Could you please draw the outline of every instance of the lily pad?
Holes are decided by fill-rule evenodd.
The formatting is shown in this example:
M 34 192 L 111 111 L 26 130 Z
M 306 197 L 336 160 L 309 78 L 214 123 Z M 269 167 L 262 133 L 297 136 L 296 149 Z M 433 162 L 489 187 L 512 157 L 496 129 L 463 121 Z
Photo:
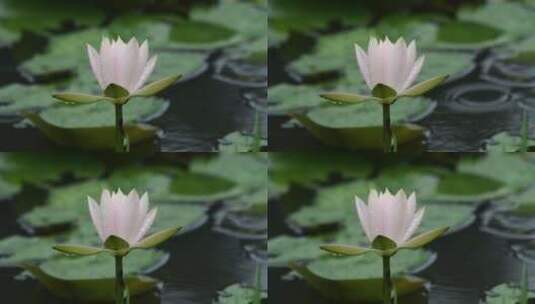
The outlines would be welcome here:
M 167 228 L 179 226 L 184 228 L 179 232 L 182 234 L 193 230 L 205 223 L 208 218 L 207 213 L 207 208 L 203 206 L 181 203 L 176 204 L 157 204 L 158 210 L 157 219 L 151 228 L 151 233 L 157 232 Z
M 22 33 L 15 31 L 2 27 L 0 27 L 0 46 L 4 47 L 6 46 L 10 46 L 19 41 L 22 36 Z
M 105 102 L 99 102 L 94 104 L 80 105 L 62 105 L 44 110 L 39 115 L 28 112 L 24 115 L 47 136 L 57 143 L 63 145 L 81 147 L 87 149 L 113 149 L 115 142 L 114 110 L 112 104 Z M 156 98 L 149 98 L 130 101 L 124 108 L 125 131 L 129 135 L 130 143 L 135 144 L 153 139 L 157 133 L 157 128 L 142 124 L 134 124 L 135 121 L 144 121 L 152 119 L 162 114 L 168 108 L 168 101 Z
M 267 159 L 265 153 L 220 153 L 215 157 L 206 159 L 200 158 L 193 161 L 190 166 L 190 171 L 194 173 L 201 173 L 221 177 L 234 182 L 241 188 L 243 192 L 253 192 L 259 189 L 264 189 L 266 184 L 267 168 Z M 247 170 L 242 169 L 247 167 Z
M 437 35 L 437 39 L 441 44 L 441 46 L 446 46 L 451 48 L 462 49 L 484 48 L 505 42 L 505 37 L 503 37 L 503 31 L 492 26 L 469 21 L 451 21 L 441 25 Z
M 31 262 L 44 260 L 56 255 L 52 247 L 56 242 L 51 239 L 32 237 L 27 237 L 15 235 L 0 240 L 0 253 L 1 257 L 0 262 L 5 265 L 13 265 L 22 262 Z
M 149 79 L 148 83 L 173 75 L 180 74 L 184 76 L 178 81 L 182 82 L 197 76 L 201 73 L 208 67 L 206 54 L 187 52 L 158 52 L 157 55 L 158 56 L 157 65 Z
M 5 178 L 0 178 L 0 200 L 3 200 L 11 197 L 20 191 L 22 187 L 20 184 L 13 183 L 4 179 Z
M 105 15 L 104 10 L 96 6 L 92 3 L 64 1 L 56 0 L 45 3 L 38 0 L 21 1 L 13 0 L 3 0 L 1 6 L 0 15 L 1 23 L 7 28 L 14 31 L 24 31 L 24 30 L 41 33 L 47 32 L 60 29 L 64 23 L 69 21 L 79 26 L 84 25 L 97 25 L 104 20 Z M 48 12 L 44 16 L 43 12 Z
M 342 183 L 329 187 L 318 190 L 317 194 L 312 204 L 303 207 L 290 215 L 287 220 L 291 226 L 301 229 L 308 230 L 312 230 L 316 231 L 322 227 L 335 225 L 338 226 L 342 225 L 347 218 L 356 219 L 354 203 L 355 195 L 366 199 L 370 189 L 375 185 L 365 181 L 351 181 L 353 182 Z
M 36 157 L 35 153 L 18 152 L 16 153 L 0 153 L 0 170 L 8 181 L 16 184 L 29 183 L 39 185 L 47 184 L 57 182 L 67 175 L 78 178 L 98 177 L 104 173 L 104 164 L 96 158 L 86 154 L 71 151 L 65 152 L 61 152 L 48 153 L 40 155 Z
M 260 292 L 260 299 L 267 299 L 267 293 L 264 291 L 258 291 L 256 288 L 246 287 L 240 284 L 234 284 L 229 286 L 218 292 L 218 297 L 214 304 L 254 304 L 254 301 Z
M 396 41 L 400 38 L 404 38 L 406 42 L 415 41 L 419 49 L 424 49 L 433 48 L 436 44 L 436 36 L 439 29 L 436 23 L 444 19 L 442 16 L 438 15 L 411 13 L 412 14 L 392 14 L 384 16 L 377 25 L 371 29 L 372 35 L 380 38 L 387 37 L 392 41 Z
M 324 91 L 326 91 L 319 86 L 309 85 L 299 85 L 279 84 L 269 88 L 268 98 L 269 106 L 269 112 L 277 114 L 280 113 L 284 113 L 317 107 L 325 103 L 319 95 L 319 93 Z
M 362 46 L 367 45 L 371 33 L 365 29 L 358 29 L 320 37 L 312 52 L 302 55 L 296 60 L 291 62 L 287 68 L 289 72 L 298 74 L 302 77 L 316 77 L 338 71 L 340 72 L 344 70 L 349 66 L 353 69 L 357 70 L 356 61 L 354 54 L 354 44 L 358 44 Z
M 33 110 L 46 108 L 56 103 L 56 101 L 52 98 L 51 94 L 53 91 L 52 87 L 33 85 L 10 84 L 0 88 L 0 101 L 2 105 L 0 108 L 0 113 L 7 114 L 15 114 L 22 110 Z
M 73 257 L 61 256 L 46 261 L 39 265 L 41 269 L 48 274 L 57 278 L 68 280 L 115 278 L 114 258 L 106 253 L 97 255 L 84 257 Z M 160 267 L 167 261 L 168 254 L 158 250 L 151 249 L 149 250 L 140 250 L 132 251 L 124 260 L 124 271 L 125 275 L 151 272 Z
M 523 3 L 511 2 L 490 2 L 475 8 L 469 8 L 461 9 L 458 13 L 458 18 L 461 20 L 465 20 L 477 22 L 493 27 L 498 28 L 506 32 L 519 37 L 532 34 L 529 28 L 535 25 L 535 13 L 533 10 L 527 9 Z
M 112 301 L 115 297 L 115 278 L 93 279 L 89 279 L 67 280 L 52 276 L 45 272 L 39 267 L 35 265 L 26 263 L 21 266 L 33 275 L 37 279 L 52 293 L 58 297 L 73 300 L 85 302 L 101 302 Z M 130 276 L 125 278 L 125 283 L 131 296 L 135 296 L 140 295 L 158 288 L 162 284 L 158 280 L 142 275 Z
M 354 302 L 359 301 L 380 301 L 382 297 L 382 270 L 381 259 L 374 255 L 369 254 L 356 257 L 343 258 L 339 257 L 327 257 L 312 262 L 305 266 L 294 263 L 291 268 L 299 273 L 308 283 L 325 297 L 334 301 Z M 400 252 L 392 258 L 392 274 L 397 296 L 403 296 L 415 292 L 424 288 L 425 280 L 407 275 L 411 271 L 428 263 L 432 256 L 429 252 L 421 250 Z
M 137 165 L 125 166 L 127 167 L 120 168 L 112 173 L 107 180 L 107 183 L 111 189 L 121 189 L 128 192 L 132 189 L 136 189 L 140 193 L 148 192 L 149 196 L 149 200 L 155 201 L 166 200 L 169 198 L 169 191 L 171 183 L 171 177 L 157 168 L 152 168 L 148 166 Z
M 53 125 L 65 128 L 92 128 L 108 126 L 114 126 L 114 110 L 113 105 L 107 102 L 99 102 L 86 105 L 62 105 L 48 109 L 40 113 L 42 119 Z M 136 121 L 146 121 L 156 117 L 167 109 L 169 102 L 165 100 L 156 98 L 143 98 L 141 99 L 135 99 L 128 103 L 124 108 L 124 120 L 126 124 Z
M 326 181 L 331 174 L 338 174 L 344 177 L 362 178 L 367 176 L 371 173 L 372 169 L 371 163 L 363 157 L 357 156 L 352 153 L 332 151 L 328 153 L 285 152 L 269 154 L 271 162 L 269 172 L 270 181 L 280 184 L 284 184 L 295 183 L 308 185 Z
M 173 178 L 173 180 L 170 185 L 170 191 L 173 195 L 173 199 L 177 199 L 183 201 L 193 201 L 206 202 L 218 200 L 232 196 L 239 192 L 236 188 L 236 183 L 228 179 L 212 175 L 199 173 L 179 172 Z
M 512 135 L 506 132 L 502 132 L 497 134 L 490 139 L 486 144 L 486 151 L 491 152 L 520 152 L 522 145 L 522 137 Z M 530 151 L 535 149 L 535 140 L 530 138 L 528 141 L 528 150 Z
M 23 214 L 18 220 L 24 229 L 33 234 L 40 234 L 60 231 L 71 227 L 79 219 L 79 213 L 75 210 L 62 207 L 52 206 L 42 206 L 34 208 L 30 211 Z
M 269 263 L 270 267 L 288 267 L 289 262 L 311 260 L 327 254 L 319 248 L 320 245 L 326 243 L 319 238 L 307 237 L 294 237 L 283 235 L 268 240 Z
M 529 185 L 535 176 L 535 165 L 518 155 L 507 153 L 496 152 L 486 154 L 480 157 L 468 157 L 461 159 L 458 165 L 458 172 L 470 173 L 491 178 L 495 180 L 500 181 L 509 187 L 511 191 L 515 191 L 520 190 Z
M 338 129 L 347 128 L 355 128 L 382 127 L 382 110 L 381 106 L 374 102 L 365 102 L 365 103 L 347 106 L 335 106 L 321 107 L 313 110 L 307 113 L 308 118 L 318 124 L 326 127 Z M 402 100 L 391 106 L 391 120 L 393 125 L 401 124 L 422 116 L 428 112 L 433 103 L 427 99 L 421 98 L 410 100 Z
M 467 173 L 452 173 L 442 177 L 434 194 L 433 199 L 441 201 L 466 202 L 470 203 L 479 202 L 499 197 L 509 193 L 509 190 L 503 182 L 488 177 Z
M 73 183 L 63 186 L 53 188 L 49 193 L 47 201 L 47 205 L 55 206 L 59 208 L 62 208 L 78 210 L 80 214 L 87 214 L 87 197 L 90 196 L 95 199 L 99 199 L 103 189 L 109 188 L 109 185 L 105 181 L 97 180 L 88 180 L 81 182 Z
M 245 39 L 265 36 L 267 33 L 267 22 L 259 22 L 259 20 L 265 20 L 267 12 L 264 8 L 251 2 L 222 1 L 218 3 L 218 5 L 206 7 L 199 6 L 194 8 L 190 13 L 191 19 L 195 21 L 204 21 L 209 23 L 218 24 L 234 30 L 242 35 Z
M 227 46 L 238 41 L 235 30 L 222 25 L 201 21 L 190 20 L 188 21 L 178 21 L 174 22 L 169 38 L 173 45 L 178 45 L 182 48 L 207 49 L 210 49 Z
M 281 32 L 301 31 L 311 31 L 324 29 L 332 22 L 338 21 L 345 25 L 364 25 L 371 20 L 371 13 L 357 3 L 349 1 L 341 1 L 333 2 L 296 0 L 290 1 L 278 0 L 274 0 L 269 2 L 270 6 L 269 26 Z
M 484 303 L 491 304 L 515 304 L 520 303 L 520 299 L 522 298 L 522 290 L 518 287 L 514 287 L 510 285 L 506 284 L 502 284 L 497 286 L 486 292 L 486 302 Z M 535 294 L 531 291 L 527 291 L 528 300 L 535 298 Z
M 261 148 L 267 146 L 267 139 L 259 135 L 258 135 L 236 131 L 228 134 L 226 136 L 219 140 L 219 147 L 218 151 L 231 152 L 247 152 L 260 151 Z
M 373 102 L 369 102 L 361 104 L 348 106 L 332 106 L 319 108 L 309 111 L 306 115 L 300 114 L 293 114 L 308 130 L 313 135 L 325 144 L 332 146 L 355 150 L 364 149 L 380 149 L 383 147 L 382 136 L 382 120 L 381 107 Z M 425 99 L 417 99 L 409 101 L 402 101 L 394 105 L 391 110 L 392 128 L 393 133 L 399 146 L 411 142 L 418 142 L 423 140 L 424 136 L 424 128 L 408 123 L 408 121 L 414 119 L 427 113 L 433 104 Z
M 427 171 L 425 169 L 412 166 L 407 166 L 401 165 L 387 168 L 380 172 L 378 176 L 374 179 L 372 181 L 376 188 L 382 190 L 387 189 L 393 193 L 396 193 L 402 189 L 409 195 L 413 192 L 417 192 L 417 200 L 424 201 L 435 194 L 440 182 L 440 178 L 435 173 Z
M 526 190 L 506 198 L 506 201 L 511 202 L 514 207 L 510 210 L 513 214 L 521 216 L 530 216 L 535 214 L 535 187 L 532 186 Z
M 116 146 L 116 131 L 114 126 L 69 128 L 62 127 L 50 123 L 37 114 L 28 112 L 23 115 L 46 136 L 55 143 L 63 146 L 80 148 L 90 150 L 113 150 Z M 151 145 L 153 140 L 158 136 L 159 129 L 153 126 L 137 123 L 139 124 L 128 124 L 124 126 L 125 132 L 128 136 L 130 144 L 135 147 L 142 144 Z

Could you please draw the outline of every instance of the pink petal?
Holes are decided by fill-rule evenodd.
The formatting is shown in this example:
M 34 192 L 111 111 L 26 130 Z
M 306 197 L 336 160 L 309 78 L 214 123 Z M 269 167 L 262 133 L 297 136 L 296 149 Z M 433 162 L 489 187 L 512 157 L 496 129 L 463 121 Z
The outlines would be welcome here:
M 99 205 L 90 197 L 88 195 L 88 204 L 91 218 L 97 232 L 102 241 L 104 241 L 104 235 L 102 225 L 102 216 Z
M 421 56 L 416 62 L 412 68 L 410 73 L 404 85 L 402 91 L 404 91 L 411 86 L 414 81 L 415 81 L 417 77 L 420 72 L 425 60 L 425 56 Z
M 365 203 L 357 196 L 355 196 L 355 202 L 357 211 L 361 224 L 362 227 L 367 237 L 370 241 L 370 242 L 374 240 L 371 237 L 370 229 L 369 224 L 369 220 L 368 222 L 369 216 L 368 209 Z
M 100 57 L 96 50 L 91 46 L 92 45 L 87 44 L 87 49 L 88 55 L 90 62 L 91 67 L 94 75 L 102 89 L 104 89 L 103 85 L 102 76 Z
M 139 229 L 138 233 L 135 239 L 134 238 L 134 243 L 136 243 L 143 238 L 143 237 L 148 231 L 152 225 L 156 216 L 157 212 L 157 207 L 155 207 L 146 216 L 142 225 Z
M 362 75 L 366 83 L 370 89 L 372 89 L 370 80 L 369 69 L 368 55 L 361 49 L 359 45 L 355 44 L 356 55 L 359 68 Z
M 155 67 L 157 60 L 157 56 L 155 55 L 150 59 L 146 65 L 142 74 L 134 88 L 135 88 L 134 91 L 136 91 L 140 89 L 152 73 Z
M 419 226 L 423 218 L 424 213 L 425 211 L 425 207 L 421 207 L 415 215 L 412 221 L 403 238 L 403 242 L 404 242 L 410 239 L 411 237 L 415 232 Z

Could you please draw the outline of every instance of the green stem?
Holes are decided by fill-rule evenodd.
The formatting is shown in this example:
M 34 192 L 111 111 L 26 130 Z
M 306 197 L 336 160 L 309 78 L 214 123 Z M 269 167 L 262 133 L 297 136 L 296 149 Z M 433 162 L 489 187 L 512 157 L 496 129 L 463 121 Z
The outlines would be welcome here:
M 390 269 L 390 257 L 388 256 L 383 256 L 383 303 L 386 304 L 391 304 L 392 288 L 392 283 Z
M 124 304 L 128 302 L 125 298 L 125 285 L 123 271 L 123 257 L 119 255 L 115 256 L 115 271 L 116 275 L 115 282 L 115 295 L 116 299 L 115 303 L 118 304 Z
M 384 152 L 389 153 L 389 152 L 393 152 L 392 147 L 392 133 L 390 115 L 390 104 L 383 104 L 383 136 Z
M 522 118 L 521 145 L 521 152 L 527 152 L 528 148 L 529 125 L 528 120 L 528 112 L 525 108 L 522 114 Z
M 128 152 L 129 150 L 129 145 L 127 137 L 125 132 L 124 127 L 122 104 L 115 104 L 115 116 L 116 138 L 116 152 Z

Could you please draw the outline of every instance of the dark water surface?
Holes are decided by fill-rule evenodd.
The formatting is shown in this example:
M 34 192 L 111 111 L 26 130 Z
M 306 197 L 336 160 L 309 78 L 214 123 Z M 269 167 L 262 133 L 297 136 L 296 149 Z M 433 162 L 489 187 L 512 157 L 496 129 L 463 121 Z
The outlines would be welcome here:
M 408 298 L 400 299 L 400 303 L 412 304 L 417 303 L 442 304 L 478 304 L 484 297 L 484 292 L 499 284 L 513 282 L 520 282 L 524 265 L 524 262 L 517 257 L 512 249 L 512 241 L 481 231 L 482 215 L 491 206 L 487 201 L 476 209 L 476 220 L 468 226 L 458 231 L 453 232 L 432 243 L 427 249 L 437 254 L 436 259 L 431 265 L 414 274 L 432 282 L 426 291 Z M 269 272 L 269 292 L 270 302 L 279 303 L 335 304 L 324 298 L 315 290 L 300 279 L 286 280 L 281 277 L 289 272 L 289 268 L 278 268 L 270 267 Z M 281 234 L 298 235 L 285 222 L 286 215 L 291 212 L 283 202 L 284 197 L 269 202 L 269 234 L 270 238 Z M 292 190 L 292 201 L 309 201 L 315 193 L 303 189 Z M 535 264 L 527 263 L 530 287 L 535 286 Z M 515 245 L 525 245 L 527 241 L 516 241 Z M 359 220 L 355 214 L 355 221 Z
M 155 271 L 146 274 L 163 282 L 163 290 L 132 299 L 131 303 L 148 304 L 212 304 L 217 296 L 217 292 L 232 284 L 239 283 L 255 286 L 257 268 L 261 270 L 261 285 L 263 289 L 267 289 L 267 277 L 264 257 L 265 243 L 264 239 L 252 240 L 217 232 L 214 228 L 214 216 L 222 211 L 218 206 L 210 210 L 208 218 L 192 230 L 178 235 L 158 248 L 171 254 L 166 263 Z M 37 281 L 30 278 L 22 280 L 14 278 L 22 271 L 17 268 L 0 268 L 0 286 L 2 286 L 2 299 L 11 301 L 1 303 L 64 304 L 76 302 L 59 299 L 49 293 L 47 289 Z M 0 206 L 0 239 L 14 234 L 25 235 L 26 233 L 15 221 L 23 212 L 28 210 L 32 206 L 21 206 L 18 201 L 1 201 Z M 46 197 L 46 193 L 41 193 L 29 195 L 37 197 Z

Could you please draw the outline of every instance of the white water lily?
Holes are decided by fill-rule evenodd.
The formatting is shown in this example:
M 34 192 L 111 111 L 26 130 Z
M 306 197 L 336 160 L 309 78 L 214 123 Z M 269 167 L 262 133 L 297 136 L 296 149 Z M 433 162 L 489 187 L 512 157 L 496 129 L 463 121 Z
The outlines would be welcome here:
M 408 198 L 403 190 L 399 190 L 394 197 L 387 189 L 384 193 L 379 193 L 375 190 L 371 190 L 369 194 L 367 206 L 357 195 L 355 201 L 358 215 L 363 229 L 370 242 L 373 242 L 376 237 L 380 235 L 387 237 L 396 243 L 398 247 L 403 246 L 412 236 L 419 226 L 424 214 L 425 208 L 416 209 L 416 196 L 413 192 Z
M 149 49 L 148 42 L 144 41 L 140 46 L 136 38 L 131 38 L 127 44 L 120 37 L 116 40 L 111 40 L 103 37 L 100 48 L 100 52 L 97 52 L 91 45 L 87 44 L 87 50 L 92 70 L 94 75 L 103 91 L 112 83 L 120 86 L 127 90 L 132 95 L 141 88 L 153 71 L 157 60 L 156 55 L 149 59 Z
M 365 53 L 359 45 L 355 44 L 356 55 L 360 71 L 368 87 L 372 90 L 378 84 L 383 84 L 388 86 L 395 90 L 398 95 L 402 95 L 412 84 L 416 79 L 421 70 L 424 63 L 425 57 L 421 56 L 417 59 L 416 43 L 413 40 L 408 46 L 403 38 L 399 38 L 394 45 L 387 37 L 383 40 L 378 40 L 375 38 L 370 38 L 368 49 L 368 53 Z
M 149 200 L 147 192 L 140 198 L 135 188 L 126 196 L 120 189 L 116 192 L 111 192 L 107 190 L 103 190 L 101 194 L 100 205 L 92 198 L 88 196 L 88 203 L 91 217 L 100 239 L 104 242 L 112 235 L 119 237 L 128 242 L 131 247 L 136 245 L 140 241 L 150 228 L 156 216 L 157 208 L 154 208 L 149 211 Z

